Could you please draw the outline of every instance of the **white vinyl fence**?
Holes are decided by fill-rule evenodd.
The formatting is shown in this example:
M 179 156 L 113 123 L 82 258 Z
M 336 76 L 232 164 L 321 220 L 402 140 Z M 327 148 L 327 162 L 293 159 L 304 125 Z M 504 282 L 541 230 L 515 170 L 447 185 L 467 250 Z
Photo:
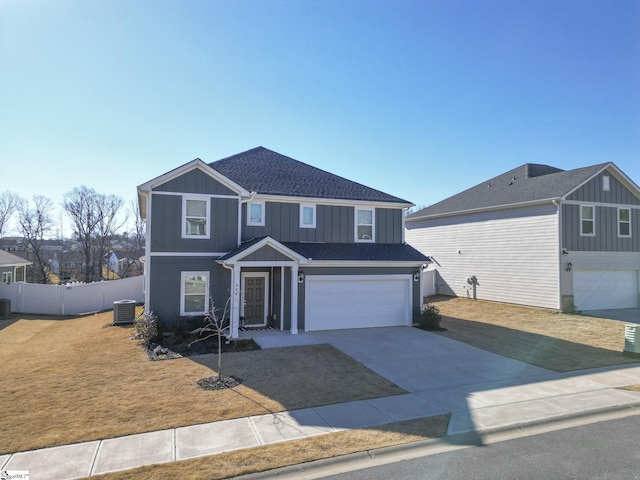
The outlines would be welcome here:
M 437 270 L 424 270 L 422 273 L 422 280 L 421 284 L 422 292 L 421 298 L 424 298 L 426 296 L 431 296 L 436 294 L 436 286 Z
M 106 310 L 113 308 L 113 302 L 120 300 L 134 300 L 138 303 L 144 302 L 144 276 L 139 276 L 118 280 L 97 282 L 88 284 L 76 283 L 58 286 L 23 283 L 0 284 L 0 299 L 11 299 L 11 312 L 20 313 L 56 315 L 71 315 Z

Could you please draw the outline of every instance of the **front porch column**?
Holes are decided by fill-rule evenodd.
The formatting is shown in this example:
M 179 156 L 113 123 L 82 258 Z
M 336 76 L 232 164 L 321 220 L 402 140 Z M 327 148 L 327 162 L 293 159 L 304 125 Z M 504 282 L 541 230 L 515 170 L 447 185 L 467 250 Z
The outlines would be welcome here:
M 298 321 L 298 265 L 294 264 L 291 268 L 291 325 L 290 334 L 298 334 L 298 329 L 297 325 Z
M 240 312 L 240 267 L 234 264 L 232 271 L 231 309 L 230 316 L 230 334 L 231 338 L 237 338 L 239 334 Z

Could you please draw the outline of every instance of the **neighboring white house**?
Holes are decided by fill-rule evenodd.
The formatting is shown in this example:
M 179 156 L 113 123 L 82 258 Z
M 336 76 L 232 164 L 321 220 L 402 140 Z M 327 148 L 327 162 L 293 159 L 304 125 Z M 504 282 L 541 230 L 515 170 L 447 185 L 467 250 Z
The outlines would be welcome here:
M 591 310 L 609 308 L 634 308 L 639 306 L 640 236 L 640 188 L 612 162 L 566 171 L 545 165 L 525 164 L 406 217 L 406 241 L 435 261 L 429 268 L 437 270 L 436 286 L 438 293 L 563 310 Z
M 26 266 L 30 265 L 33 263 L 0 249 L 0 276 L 2 283 L 24 282 L 26 277 Z

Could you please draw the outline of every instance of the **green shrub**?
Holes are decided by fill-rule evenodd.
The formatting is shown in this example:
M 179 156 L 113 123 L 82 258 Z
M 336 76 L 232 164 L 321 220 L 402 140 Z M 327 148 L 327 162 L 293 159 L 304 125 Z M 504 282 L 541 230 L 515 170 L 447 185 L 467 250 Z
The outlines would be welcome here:
M 161 338 L 161 334 L 158 325 L 158 317 L 152 312 L 145 312 L 142 317 L 137 318 L 134 323 L 138 337 L 147 345 L 149 345 L 160 342 Z
M 423 306 L 420 317 L 420 322 L 419 324 L 421 329 L 432 331 L 437 331 L 441 330 L 440 324 L 442 317 L 439 310 L 435 305 L 431 304 L 427 304 Z

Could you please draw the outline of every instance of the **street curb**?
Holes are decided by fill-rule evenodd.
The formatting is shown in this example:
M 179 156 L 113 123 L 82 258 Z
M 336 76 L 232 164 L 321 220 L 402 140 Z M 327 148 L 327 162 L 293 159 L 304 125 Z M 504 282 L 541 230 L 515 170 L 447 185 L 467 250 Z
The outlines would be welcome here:
M 568 414 L 535 421 L 518 423 L 508 426 L 462 433 L 359 452 L 261 472 L 233 477 L 243 480 L 259 480 L 277 477 L 283 479 L 309 480 L 321 477 L 383 465 L 400 461 L 494 443 L 573 427 L 631 416 L 640 415 L 640 401 L 627 404 L 601 408 L 575 414 Z

